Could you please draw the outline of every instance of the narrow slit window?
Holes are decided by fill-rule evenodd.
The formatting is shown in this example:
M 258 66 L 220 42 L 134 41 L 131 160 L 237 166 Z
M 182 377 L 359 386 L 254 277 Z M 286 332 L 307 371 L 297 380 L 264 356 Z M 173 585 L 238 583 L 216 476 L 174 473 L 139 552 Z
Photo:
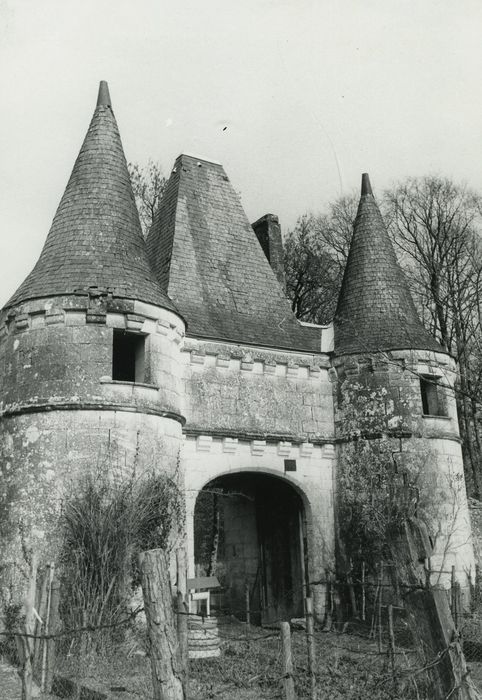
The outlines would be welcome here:
M 434 416 L 447 416 L 447 411 L 444 391 L 438 382 L 437 378 L 431 376 L 423 377 L 420 377 L 420 384 L 422 403 L 423 415 Z
M 112 380 L 135 382 L 141 383 L 145 382 L 145 336 L 138 334 L 114 330 L 113 339 L 112 372 Z

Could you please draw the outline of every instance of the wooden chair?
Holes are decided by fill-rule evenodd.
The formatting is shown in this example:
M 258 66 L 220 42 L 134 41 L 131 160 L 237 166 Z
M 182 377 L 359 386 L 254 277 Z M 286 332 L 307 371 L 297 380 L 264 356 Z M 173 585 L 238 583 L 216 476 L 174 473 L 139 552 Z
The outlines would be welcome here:
M 217 588 L 220 588 L 220 584 L 216 576 L 209 577 L 202 577 L 188 578 L 187 582 L 188 594 L 188 605 L 189 613 L 198 612 L 198 603 L 204 601 L 206 605 L 206 615 L 210 617 L 210 591 Z M 196 609 L 192 610 L 194 606 Z

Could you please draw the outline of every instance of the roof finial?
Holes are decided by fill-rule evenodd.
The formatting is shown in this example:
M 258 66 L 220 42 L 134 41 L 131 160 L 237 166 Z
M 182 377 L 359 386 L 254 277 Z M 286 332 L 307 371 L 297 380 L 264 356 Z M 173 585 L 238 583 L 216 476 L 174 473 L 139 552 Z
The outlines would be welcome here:
M 373 192 L 371 186 L 369 177 L 368 173 L 363 173 L 362 176 L 361 193 L 362 197 L 364 195 L 372 195 L 373 197 Z
M 106 81 L 102 80 L 100 82 L 97 103 L 97 107 L 104 106 L 111 107 L 111 102 L 110 98 L 108 85 Z

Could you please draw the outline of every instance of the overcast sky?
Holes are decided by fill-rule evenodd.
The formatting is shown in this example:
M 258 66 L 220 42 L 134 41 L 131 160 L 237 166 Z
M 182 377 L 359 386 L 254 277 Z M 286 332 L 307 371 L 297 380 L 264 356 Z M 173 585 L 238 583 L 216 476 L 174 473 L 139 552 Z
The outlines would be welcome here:
M 144 164 L 149 157 L 160 161 L 167 176 L 178 153 L 187 152 L 222 161 L 251 221 L 268 212 L 278 214 L 285 231 L 303 211 L 320 211 L 328 201 L 359 186 L 361 172 L 369 171 L 376 192 L 409 175 L 446 174 L 482 192 L 482 3 L 478 0 L 152 0 L 0 0 L 0 92 L 2 99 L 0 138 L 0 209 L 2 228 L 0 251 L 0 304 L 7 300 L 33 266 L 39 254 L 94 110 L 99 79 L 107 79 L 127 158 Z

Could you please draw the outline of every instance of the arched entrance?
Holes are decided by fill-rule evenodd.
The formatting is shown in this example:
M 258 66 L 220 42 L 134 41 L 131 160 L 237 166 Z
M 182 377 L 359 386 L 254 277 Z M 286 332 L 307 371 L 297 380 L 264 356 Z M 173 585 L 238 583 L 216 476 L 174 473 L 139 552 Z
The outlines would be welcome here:
M 214 603 L 243 619 L 246 608 L 246 591 L 248 588 L 253 622 L 267 624 L 282 619 L 290 619 L 303 616 L 303 592 L 305 577 L 306 543 L 304 509 L 301 498 L 291 484 L 282 478 L 255 472 L 242 472 L 218 477 L 209 482 L 198 494 L 194 515 L 194 553 L 196 569 L 199 575 L 216 575 L 221 582 L 222 593 Z

